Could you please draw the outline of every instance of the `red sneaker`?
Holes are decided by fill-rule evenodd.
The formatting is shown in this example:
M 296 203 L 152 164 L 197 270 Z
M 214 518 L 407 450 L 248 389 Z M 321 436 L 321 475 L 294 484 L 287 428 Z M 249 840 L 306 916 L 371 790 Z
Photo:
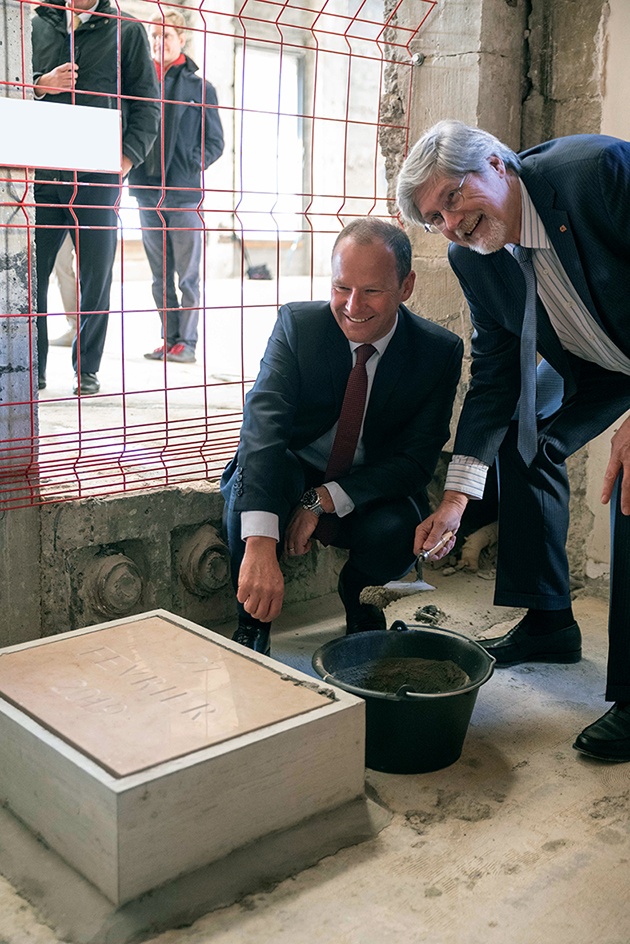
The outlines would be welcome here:
M 176 344 L 167 352 L 166 357 L 167 361 L 171 361 L 183 363 L 191 363 L 196 361 L 194 350 L 188 347 L 183 343 L 181 342 Z
M 152 351 L 153 352 L 145 353 L 144 356 L 146 359 L 155 360 L 163 360 L 166 348 L 164 344 Z

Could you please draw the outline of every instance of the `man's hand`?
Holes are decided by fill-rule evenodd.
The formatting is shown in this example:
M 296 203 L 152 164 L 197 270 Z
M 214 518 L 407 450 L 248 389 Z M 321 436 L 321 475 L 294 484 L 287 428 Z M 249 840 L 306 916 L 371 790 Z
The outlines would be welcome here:
M 53 95 L 59 94 L 63 91 L 72 89 L 76 84 L 78 77 L 78 64 L 68 62 L 58 66 L 50 72 L 39 77 L 35 84 L 37 91 L 42 95 L 46 94 Z
M 240 569 L 237 598 L 251 616 L 264 622 L 270 622 L 279 615 L 282 607 L 284 587 L 284 580 L 277 560 L 275 539 L 261 536 L 252 536 L 246 539 L 246 549 Z
M 284 550 L 285 555 L 291 557 L 305 555 L 311 548 L 311 538 L 317 526 L 319 516 L 299 505 L 295 509 L 290 519 L 285 533 Z M 334 513 L 334 504 L 328 491 L 324 486 L 320 486 L 316 491 L 325 513 Z
M 438 551 L 432 559 L 439 560 L 450 552 L 455 544 L 455 536 L 460 524 L 463 513 L 468 503 L 469 497 L 463 493 L 449 490 L 444 493 L 443 500 L 436 512 L 420 523 L 416 530 L 414 545 L 414 554 L 420 555 L 423 550 L 428 550 L 437 545 L 447 531 L 451 531 L 454 535 L 443 548 Z
M 611 454 L 605 474 L 601 502 L 605 504 L 609 503 L 615 482 L 621 470 L 623 470 L 623 479 L 621 489 L 621 510 L 624 515 L 630 515 L 630 418 L 627 418 L 611 439 Z
M 318 522 L 318 515 L 298 505 L 292 515 L 287 527 L 284 544 L 284 554 L 290 557 L 305 555 L 311 548 L 311 538 Z
M 133 166 L 132 162 L 127 156 L 123 154 L 122 157 L 122 176 L 125 177 L 129 173 Z

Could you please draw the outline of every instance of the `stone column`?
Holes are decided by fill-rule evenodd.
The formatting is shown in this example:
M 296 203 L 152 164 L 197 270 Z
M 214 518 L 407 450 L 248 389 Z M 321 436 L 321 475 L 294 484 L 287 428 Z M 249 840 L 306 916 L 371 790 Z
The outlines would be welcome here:
M 0 645 L 13 644 L 40 636 L 39 540 L 39 508 L 28 506 L 38 485 L 31 469 L 36 459 L 37 413 L 37 354 L 35 318 L 31 313 L 31 299 L 35 299 L 34 216 L 32 187 L 24 169 L 1 167 L 0 175 L 0 476 Z M 23 83 L 32 83 L 30 52 L 30 11 L 14 0 L 3 0 L 0 10 L 0 75 L 3 81 L 2 94 L 9 97 L 23 98 Z M 5 129 L 5 133 L 19 133 L 19 129 Z M 24 96 L 31 97 L 31 90 L 27 88 Z
M 524 3 L 510 0 L 450 0 L 434 8 L 414 37 L 409 31 L 409 50 L 397 49 L 396 57 L 402 65 L 390 68 L 387 77 L 386 114 L 381 118 L 384 122 L 398 115 L 400 125 L 409 109 L 409 149 L 425 130 L 441 119 L 453 117 L 488 130 L 517 150 L 520 144 L 521 104 L 524 93 L 526 12 Z M 408 227 L 414 254 L 413 264 L 417 274 L 416 286 L 410 304 L 414 311 L 458 333 L 467 342 L 470 336 L 469 316 L 458 282 L 452 273 L 446 257 L 447 243 L 442 237 L 427 235 L 419 227 Z M 386 156 L 390 196 L 394 194 L 396 177 L 405 155 L 405 142 L 400 133 L 385 131 L 380 138 Z M 411 3 L 401 5 L 395 26 L 417 30 L 419 19 L 426 11 Z M 452 428 L 454 429 L 467 384 L 467 371 L 465 367 Z M 393 29 L 392 34 L 398 43 L 404 35 L 404 29 Z M 411 65 L 413 55 L 419 64 Z

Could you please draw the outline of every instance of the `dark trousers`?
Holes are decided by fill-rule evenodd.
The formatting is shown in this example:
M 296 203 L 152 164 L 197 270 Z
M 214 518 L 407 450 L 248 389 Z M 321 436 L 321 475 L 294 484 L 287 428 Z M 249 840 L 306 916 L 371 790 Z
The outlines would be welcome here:
M 114 206 L 119 202 L 120 192 L 117 175 L 93 174 L 81 180 L 76 189 L 71 183 L 38 183 L 35 188 L 36 212 L 37 297 L 38 313 L 38 356 L 40 377 L 45 378 L 48 347 L 47 319 L 44 315 L 47 311 L 47 298 L 49 281 L 59 249 L 68 230 L 75 244 L 80 288 L 79 303 L 80 317 L 79 332 L 72 349 L 72 366 L 81 373 L 96 373 L 99 369 L 106 336 L 109 314 L 112 273 L 117 242 L 118 219 Z
M 350 551 L 348 563 L 352 569 L 365 577 L 365 585 L 380 585 L 403 576 L 410 570 L 416 559 L 413 550 L 415 531 L 422 518 L 417 502 L 409 497 L 373 503 L 363 510 L 356 510 L 339 520 L 339 529 L 333 545 Z M 287 451 L 284 473 L 283 506 L 280 515 L 280 541 L 278 545 L 278 554 L 282 553 L 284 532 L 291 514 L 305 490 L 321 484 L 324 474 L 303 462 L 294 454 Z M 230 550 L 232 580 L 236 591 L 238 588 L 238 576 L 246 544 L 241 538 L 241 514 L 234 511 L 236 473 L 229 478 L 224 475 L 221 485 L 221 490 L 226 502 L 224 512 L 224 525 Z M 241 604 L 237 604 L 240 615 L 245 615 Z
M 566 544 L 569 521 L 569 484 L 564 459 L 610 427 L 630 406 L 630 378 L 582 361 L 577 393 L 565 404 L 539 424 L 539 450 L 530 468 L 526 467 L 517 450 L 517 425 L 512 423 L 499 452 L 499 536 L 495 604 L 550 610 L 563 609 L 571 605 Z M 607 701 L 630 700 L 630 517 L 620 514 L 618 480 L 611 504 L 612 549 Z
M 143 245 L 152 271 L 152 293 L 162 324 L 162 334 L 168 349 L 178 343 L 184 343 L 186 347 L 194 351 L 197 344 L 200 295 L 200 271 L 203 224 L 195 205 L 182 207 L 153 209 L 145 206 L 140 207 Z M 178 297 L 175 282 L 177 276 L 181 302 Z

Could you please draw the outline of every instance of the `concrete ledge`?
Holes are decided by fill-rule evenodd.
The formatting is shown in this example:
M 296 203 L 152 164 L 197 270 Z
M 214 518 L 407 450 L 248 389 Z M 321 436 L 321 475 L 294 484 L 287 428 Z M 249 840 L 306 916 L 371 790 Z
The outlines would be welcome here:
M 39 920 L 55 930 L 60 938 L 72 944 L 132 944 L 175 927 L 190 924 L 206 913 L 232 904 L 246 895 L 264 891 L 342 849 L 374 838 L 391 820 L 392 814 L 365 796 L 303 822 L 290 829 L 270 835 L 237 850 L 224 858 L 150 892 L 117 909 L 92 885 L 77 873 L 5 809 L 0 809 L 0 872 L 36 910 Z

